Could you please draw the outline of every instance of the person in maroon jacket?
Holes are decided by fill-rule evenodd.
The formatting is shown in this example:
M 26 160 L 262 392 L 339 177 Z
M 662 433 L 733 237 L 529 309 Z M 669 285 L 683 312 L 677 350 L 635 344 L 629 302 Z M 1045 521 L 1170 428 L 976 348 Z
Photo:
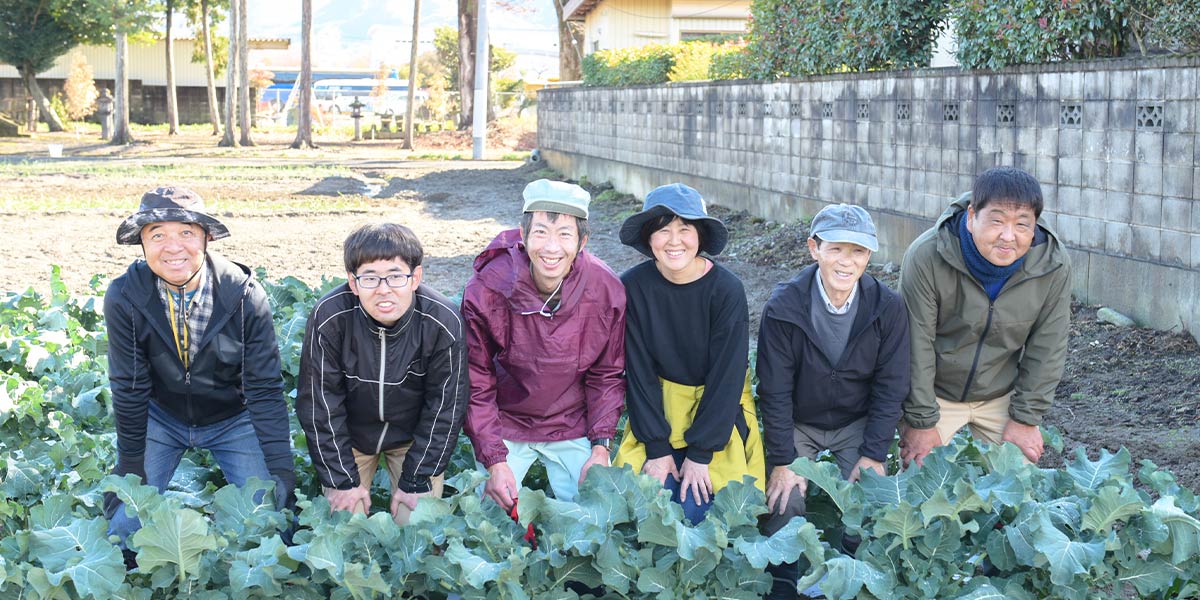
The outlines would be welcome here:
M 624 366 L 625 292 L 618 278 L 608 266 L 586 251 L 589 193 L 576 185 L 542 179 L 531 183 L 523 190 L 524 212 L 520 228 L 501 232 L 474 262 L 475 272 L 464 290 L 462 310 L 466 331 L 471 396 L 464 429 L 473 443 L 476 459 L 490 474 L 483 492 L 507 510 L 512 507 L 525 474 L 536 459 L 543 461 L 555 498 L 572 501 L 590 466 L 609 464 L 610 445 L 624 401 Z

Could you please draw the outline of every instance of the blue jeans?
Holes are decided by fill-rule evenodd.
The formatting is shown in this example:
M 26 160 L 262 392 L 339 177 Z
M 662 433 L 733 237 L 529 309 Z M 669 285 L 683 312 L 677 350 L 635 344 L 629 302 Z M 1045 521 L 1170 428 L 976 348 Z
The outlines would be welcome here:
M 247 410 L 213 425 L 191 426 L 181 421 L 151 402 L 148 413 L 144 465 L 147 479 L 144 484 L 156 487 L 161 493 L 166 490 L 186 450 L 193 448 L 209 450 L 220 467 L 228 483 L 242 487 L 252 476 L 268 482 L 272 480 L 259 441 Z M 139 519 L 127 516 L 122 503 L 110 522 L 109 535 L 117 535 L 123 540 L 141 527 Z
M 712 507 L 711 495 L 708 503 L 697 503 L 691 493 L 681 498 L 681 482 L 672 476 L 668 475 L 663 487 L 671 493 L 671 499 L 682 506 L 685 516 L 693 525 L 697 525 L 704 520 L 708 511 Z M 681 469 L 683 462 L 686 457 L 686 449 L 675 449 L 672 454 L 677 469 Z

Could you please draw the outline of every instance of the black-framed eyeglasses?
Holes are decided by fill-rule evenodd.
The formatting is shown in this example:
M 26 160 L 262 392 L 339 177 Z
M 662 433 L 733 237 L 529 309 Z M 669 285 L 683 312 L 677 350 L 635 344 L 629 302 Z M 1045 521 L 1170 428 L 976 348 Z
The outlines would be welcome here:
M 369 275 L 353 275 L 359 287 L 366 289 L 374 289 L 379 287 L 382 283 L 386 281 L 388 287 L 393 289 L 404 288 L 408 286 L 411 279 L 414 275 L 412 272 L 408 274 L 390 274 L 385 276 Z

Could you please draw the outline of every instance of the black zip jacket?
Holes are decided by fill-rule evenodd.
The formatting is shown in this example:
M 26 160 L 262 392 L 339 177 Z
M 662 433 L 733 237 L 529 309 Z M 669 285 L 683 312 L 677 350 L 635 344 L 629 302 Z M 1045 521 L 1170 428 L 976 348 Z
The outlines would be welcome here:
M 837 364 L 832 364 L 814 341 L 811 319 L 812 303 L 811 286 L 816 285 L 817 265 L 809 265 L 790 281 L 777 285 L 763 311 L 757 350 L 758 398 L 763 425 L 768 471 L 775 466 L 791 464 L 796 458 L 792 423 L 804 424 L 824 430 L 838 429 L 866 416 L 868 420 L 859 454 L 883 462 L 901 416 L 901 405 L 909 390 L 909 329 L 906 309 L 899 295 L 865 273 L 861 278 L 854 302 L 859 304 L 844 353 Z
M 112 281 L 103 300 L 108 339 L 109 376 L 118 440 L 119 460 L 116 474 L 135 473 L 145 479 L 144 454 L 149 402 L 154 402 L 177 419 L 195 426 L 210 425 L 248 410 L 269 470 L 290 499 L 295 485 L 287 407 L 283 395 L 280 357 L 268 298 L 248 268 L 210 252 L 206 255 L 213 274 L 213 312 L 187 371 L 176 353 L 170 325 L 151 270 L 143 260 L 134 261 L 124 274 Z
M 371 318 L 345 283 L 321 298 L 307 321 L 296 404 L 297 417 L 306 434 L 311 459 L 323 486 L 346 491 L 360 484 L 352 449 L 364 454 L 376 454 L 410 443 L 398 487 L 409 494 L 430 491 L 430 478 L 443 473 L 455 449 L 469 398 L 469 387 L 465 373 L 466 351 L 458 309 L 445 297 L 422 284 L 415 290 L 413 304 L 394 326 L 385 328 Z

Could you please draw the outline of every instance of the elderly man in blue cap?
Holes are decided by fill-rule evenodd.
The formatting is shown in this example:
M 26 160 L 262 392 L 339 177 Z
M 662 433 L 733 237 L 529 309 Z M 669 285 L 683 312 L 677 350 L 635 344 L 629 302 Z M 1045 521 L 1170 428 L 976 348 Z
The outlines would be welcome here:
M 847 480 L 855 481 L 866 468 L 885 475 L 884 463 L 901 415 L 901 405 L 909 390 L 909 337 L 907 313 L 900 296 L 864 272 L 871 256 L 878 248 L 875 226 L 867 212 L 859 206 L 841 204 L 824 207 L 813 219 L 807 244 L 815 264 L 804 268 L 795 278 L 776 287 L 764 308 L 759 334 L 757 361 L 759 408 L 762 414 L 768 471 L 767 500 L 770 515 L 763 527 L 769 535 L 805 511 L 806 480 L 787 467 L 800 456 L 814 459 L 822 450 L 830 450 Z M 769 598 L 795 598 L 798 569 L 794 563 L 772 568 L 776 583 Z
M 136 474 L 147 484 L 165 491 L 186 449 L 203 447 L 211 452 L 228 482 L 241 486 L 252 477 L 276 483 L 276 501 L 281 505 L 289 501 L 295 486 L 287 407 L 284 397 L 279 354 L 268 297 L 248 267 L 230 261 L 207 249 L 209 242 L 230 236 L 227 227 L 206 212 L 201 196 L 182 187 L 160 187 L 144 194 L 139 210 L 120 225 L 116 235 L 119 245 L 140 245 L 144 255 L 111 283 L 103 300 L 108 339 L 108 369 L 117 434 L 117 475 Z M 141 525 L 110 493 L 104 501 L 112 532 L 124 539 Z

